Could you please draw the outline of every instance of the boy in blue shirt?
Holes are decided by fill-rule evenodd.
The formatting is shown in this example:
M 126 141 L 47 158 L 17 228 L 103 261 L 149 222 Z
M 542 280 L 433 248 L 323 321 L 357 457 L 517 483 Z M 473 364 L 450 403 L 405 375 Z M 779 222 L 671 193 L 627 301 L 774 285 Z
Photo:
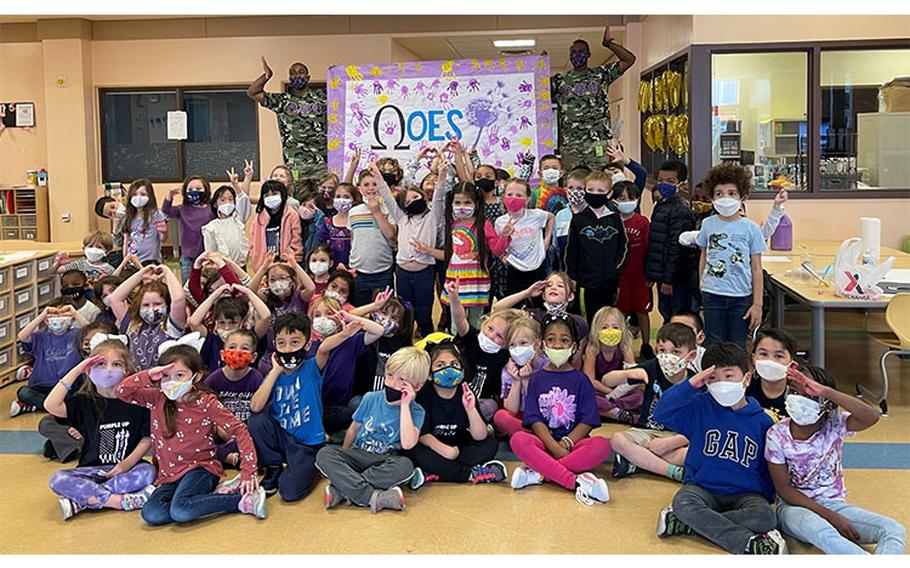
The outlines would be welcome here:
M 786 543 L 776 529 L 777 518 L 770 504 L 775 494 L 764 456 L 765 434 L 773 422 L 755 400 L 744 395 L 751 378 L 748 355 L 731 342 L 717 343 L 706 350 L 703 360 L 704 370 L 690 379 L 670 388 L 657 403 L 653 413 L 654 419 L 669 429 L 685 436 L 690 444 L 684 464 L 684 485 L 674 497 L 672 506 L 661 511 L 657 533 L 661 537 L 679 534 L 698 534 L 734 554 L 786 554 Z M 699 391 L 706 384 L 707 392 Z
M 278 317 L 274 322 L 275 344 L 271 370 L 251 399 L 248 427 L 256 447 L 259 463 L 265 466 L 265 474 L 260 484 L 268 497 L 278 491 L 284 501 L 297 501 L 309 493 L 316 479 L 315 458 L 318 451 L 325 443 L 325 433 L 323 427 L 321 393 L 324 369 L 331 351 L 360 329 L 360 323 L 349 322 L 342 331 L 322 341 L 313 358 L 305 359 L 310 340 L 311 323 L 306 316 L 298 312 L 292 312 Z
M 766 249 L 764 238 L 758 225 L 740 214 L 743 202 L 747 199 L 752 186 L 749 172 L 741 166 L 734 164 L 721 164 L 709 170 L 705 183 L 717 214 L 705 219 L 695 240 L 701 251 L 699 263 L 700 284 L 705 321 L 706 345 L 724 341 L 732 341 L 745 351 L 748 332 L 760 325 L 762 314 L 762 298 L 763 288 L 761 255 Z
M 316 456 L 316 467 L 329 481 L 324 494 L 324 504 L 327 510 L 346 500 L 358 506 L 370 507 L 372 514 L 384 509 L 402 510 L 406 504 L 399 485 L 409 480 L 415 471 L 411 460 L 396 452 L 414 448 L 418 441 L 425 415 L 424 409 L 415 402 L 416 394 L 429 377 L 430 357 L 425 351 L 412 347 L 403 347 L 390 356 L 385 366 L 385 390 L 367 393 L 356 411 L 341 448 L 328 446 L 321 449 Z

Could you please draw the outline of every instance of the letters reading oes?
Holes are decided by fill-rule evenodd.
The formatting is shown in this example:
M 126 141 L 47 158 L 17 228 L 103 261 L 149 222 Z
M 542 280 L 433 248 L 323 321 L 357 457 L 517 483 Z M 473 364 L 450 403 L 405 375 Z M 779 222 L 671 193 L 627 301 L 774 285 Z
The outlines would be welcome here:
M 393 149 L 398 150 L 410 150 L 410 143 L 404 144 L 406 134 L 410 142 L 416 142 L 421 140 L 429 134 L 429 141 L 442 141 L 452 137 L 452 130 L 456 139 L 461 139 L 463 133 L 454 120 L 463 118 L 463 113 L 457 109 L 452 109 L 447 112 L 442 110 L 420 111 L 414 111 L 406 118 L 398 107 L 390 104 L 382 107 L 377 111 L 374 117 L 373 129 L 375 141 L 371 148 L 375 150 L 387 150 L 388 148 L 380 138 L 380 127 L 383 114 L 387 109 L 391 109 L 397 117 L 400 136 Z M 443 114 L 445 114 L 447 123 L 451 130 L 446 130 L 443 135 L 437 131 L 443 126 L 439 123 Z

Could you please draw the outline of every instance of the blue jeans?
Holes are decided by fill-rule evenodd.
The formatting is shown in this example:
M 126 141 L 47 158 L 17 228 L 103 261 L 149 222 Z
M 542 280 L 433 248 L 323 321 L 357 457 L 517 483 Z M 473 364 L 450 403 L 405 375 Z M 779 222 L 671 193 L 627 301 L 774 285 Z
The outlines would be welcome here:
M 187 523 L 209 514 L 218 513 L 239 512 L 238 506 L 241 498 L 240 493 L 222 495 L 213 493 L 220 479 L 200 466 L 183 475 L 178 481 L 161 485 L 154 491 L 141 511 L 142 518 L 150 525 L 163 525 L 171 523 Z
M 362 273 L 358 271 L 355 277 L 355 282 L 353 300 L 353 306 L 358 307 L 371 303 L 375 293 L 383 290 L 388 286 L 392 286 L 393 282 L 393 272 L 391 267 L 390 269 L 373 274 Z
M 405 270 L 400 267 L 396 268 L 396 284 L 398 296 L 412 305 L 415 317 L 420 334 L 425 337 L 433 333 L 432 308 L 435 297 L 435 271 L 433 265 L 417 271 L 411 271 Z
M 673 291 L 672 294 L 662 294 L 660 291 L 660 283 L 656 284 L 658 296 L 658 309 L 663 319 L 664 324 L 668 323 L 672 315 L 682 310 L 692 310 L 692 299 L 691 288 L 688 282 L 678 282 L 672 284 Z
M 705 347 L 720 342 L 733 342 L 746 351 L 746 342 L 749 335 L 749 319 L 742 319 L 753 303 L 752 296 L 734 297 L 724 296 L 702 291 L 702 298 L 704 314 Z
M 195 260 L 193 257 L 181 256 L 180 260 L 181 278 L 183 283 L 187 283 L 193 265 Z
M 800 540 L 811 544 L 828 554 L 869 554 L 866 550 L 841 535 L 834 526 L 817 514 L 805 508 L 793 506 L 778 501 L 778 515 L 780 526 L 783 532 Z M 906 540 L 906 530 L 901 524 L 892 519 L 840 501 L 817 501 L 821 505 L 847 518 L 860 537 L 860 542 L 876 544 L 875 554 L 903 554 Z

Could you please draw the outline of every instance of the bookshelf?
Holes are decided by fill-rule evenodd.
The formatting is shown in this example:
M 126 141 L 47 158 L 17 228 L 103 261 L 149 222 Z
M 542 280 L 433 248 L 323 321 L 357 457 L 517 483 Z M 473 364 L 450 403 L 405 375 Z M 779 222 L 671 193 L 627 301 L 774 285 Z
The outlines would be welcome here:
M 26 240 L 40 242 L 49 242 L 49 221 L 48 188 L 35 186 L 0 186 L 0 239 L 5 240 Z

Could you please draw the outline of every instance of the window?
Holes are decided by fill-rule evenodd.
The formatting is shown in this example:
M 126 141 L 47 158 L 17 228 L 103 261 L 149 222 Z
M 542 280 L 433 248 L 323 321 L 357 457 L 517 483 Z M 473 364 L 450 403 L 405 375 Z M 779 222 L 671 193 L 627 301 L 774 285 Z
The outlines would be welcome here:
M 180 182 L 188 175 L 200 175 L 212 180 L 226 180 L 225 170 L 233 166 L 240 172 L 245 159 L 256 159 L 258 155 L 258 128 L 256 103 L 247 97 L 245 88 L 182 89 L 103 90 L 101 94 L 102 139 L 102 181 L 129 181 L 142 177 L 161 182 Z M 167 140 L 167 112 L 179 109 L 187 112 L 187 140 Z
M 823 50 L 820 55 L 821 93 L 821 123 L 819 127 L 820 165 L 820 187 L 822 191 L 848 191 L 910 187 L 910 110 L 910 49 L 866 49 L 862 50 Z
M 791 190 L 803 190 L 807 188 L 807 155 L 808 53 L 804 52 L 712 53 L 712 143 L 712 166 L 724 162 L 737 162 L 751 170 L 755 191 L 776 191 L 781 187 Z

